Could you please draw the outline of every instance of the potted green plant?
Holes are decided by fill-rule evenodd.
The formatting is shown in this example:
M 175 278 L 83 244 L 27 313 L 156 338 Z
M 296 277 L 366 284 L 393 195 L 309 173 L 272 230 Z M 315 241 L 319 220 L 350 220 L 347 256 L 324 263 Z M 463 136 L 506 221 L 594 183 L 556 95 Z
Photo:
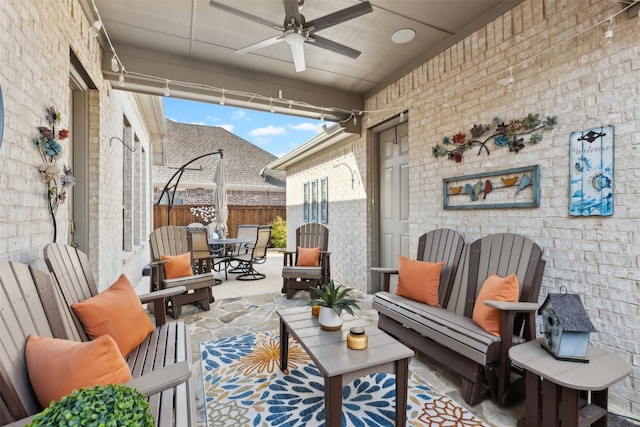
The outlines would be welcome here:
M 113 385 L 95 386 L 72 391 L 72 393 L 50 404 L 45 410 L 38 414 L 28 426 L 32 427 L 47 426 L 105 426 L 154 427 L 154 421 L 147 398 L 135 389 L 121 385 Z
M 353 314 L 353 308 L 360 309 L 354 298 L 349 298 L 348 294 L 352 289 L 341 285 L 335 286 L 333 279 L 327 284 L 322 285 L 316 289 L 316 298 L 311 300 L 309 303 L 310 306 L 320 306 L 319 321 L 321 328 L 325 330 L 339 330 L 342 325 L 342 312 L 345 311 L 350 314 Z

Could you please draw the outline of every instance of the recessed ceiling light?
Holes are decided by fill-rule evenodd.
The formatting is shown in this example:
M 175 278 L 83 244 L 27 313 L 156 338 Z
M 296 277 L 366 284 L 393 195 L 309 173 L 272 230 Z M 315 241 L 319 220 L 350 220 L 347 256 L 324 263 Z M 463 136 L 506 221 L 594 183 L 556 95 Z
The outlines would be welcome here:
M 392 34 L 391 39 L 394 43 L 399 44 L 403 44 L 407 43 L 411 41 L 415 38 L 415 34 L 416 34 L 414 30 L 409 28 L 405 28 L 398 30 Z

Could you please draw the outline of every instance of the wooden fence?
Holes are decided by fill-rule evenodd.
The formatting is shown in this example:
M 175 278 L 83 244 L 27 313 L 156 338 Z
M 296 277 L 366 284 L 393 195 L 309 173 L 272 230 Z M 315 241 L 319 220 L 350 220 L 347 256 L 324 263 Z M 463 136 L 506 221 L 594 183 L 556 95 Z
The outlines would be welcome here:
M 267 205 L 259 206 L 229 205 L 228 210 L 229 213 L 227 223 L 229 237 L 235 237 L 238 224 L 255 224 L 262 225 L 269 224 L 278 216 L 286 220 L 286 206 L 271 206 Z M 165 225 L 187 225 L 194 222 L 202 222 L 200 218 L 194 217 L 190 210 L 191 207 L 200 207 L 208 205 L 174 205 L 171 210 L 171 218 L 170 222 L 167 221 L 168 213 L 168 205 L 154 205 L 153 214 L 153 219 L 154 229 L 158 228 Z

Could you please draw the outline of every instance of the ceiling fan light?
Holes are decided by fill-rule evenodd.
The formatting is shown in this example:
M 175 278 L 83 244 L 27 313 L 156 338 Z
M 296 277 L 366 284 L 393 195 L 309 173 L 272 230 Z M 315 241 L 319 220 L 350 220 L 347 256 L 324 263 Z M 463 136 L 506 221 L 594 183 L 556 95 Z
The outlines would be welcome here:
M 303 35 L 296 32 L 290 32 L 284 35 L 284 37 L 286 42 L 291 46 L 299 46 L 303 44 L 305 40 L 305 38 Z

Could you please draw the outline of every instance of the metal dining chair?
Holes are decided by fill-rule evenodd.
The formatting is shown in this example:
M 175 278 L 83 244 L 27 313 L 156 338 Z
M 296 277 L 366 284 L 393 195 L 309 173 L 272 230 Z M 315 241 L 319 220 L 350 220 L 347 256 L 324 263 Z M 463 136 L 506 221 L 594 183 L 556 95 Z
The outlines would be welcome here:
M 254 266 L 256 264 L 265 263 L 271 235 L 271 226 L 267 225 L 259 226 L 256 230 L 256 242 L 247 252 L 232 256 L 231 260 L 238 263 L 236 269 L 241 274 L 235 279 L 240 280 L 257 280 L 265 278 L 266 275 L 257 271 Z

